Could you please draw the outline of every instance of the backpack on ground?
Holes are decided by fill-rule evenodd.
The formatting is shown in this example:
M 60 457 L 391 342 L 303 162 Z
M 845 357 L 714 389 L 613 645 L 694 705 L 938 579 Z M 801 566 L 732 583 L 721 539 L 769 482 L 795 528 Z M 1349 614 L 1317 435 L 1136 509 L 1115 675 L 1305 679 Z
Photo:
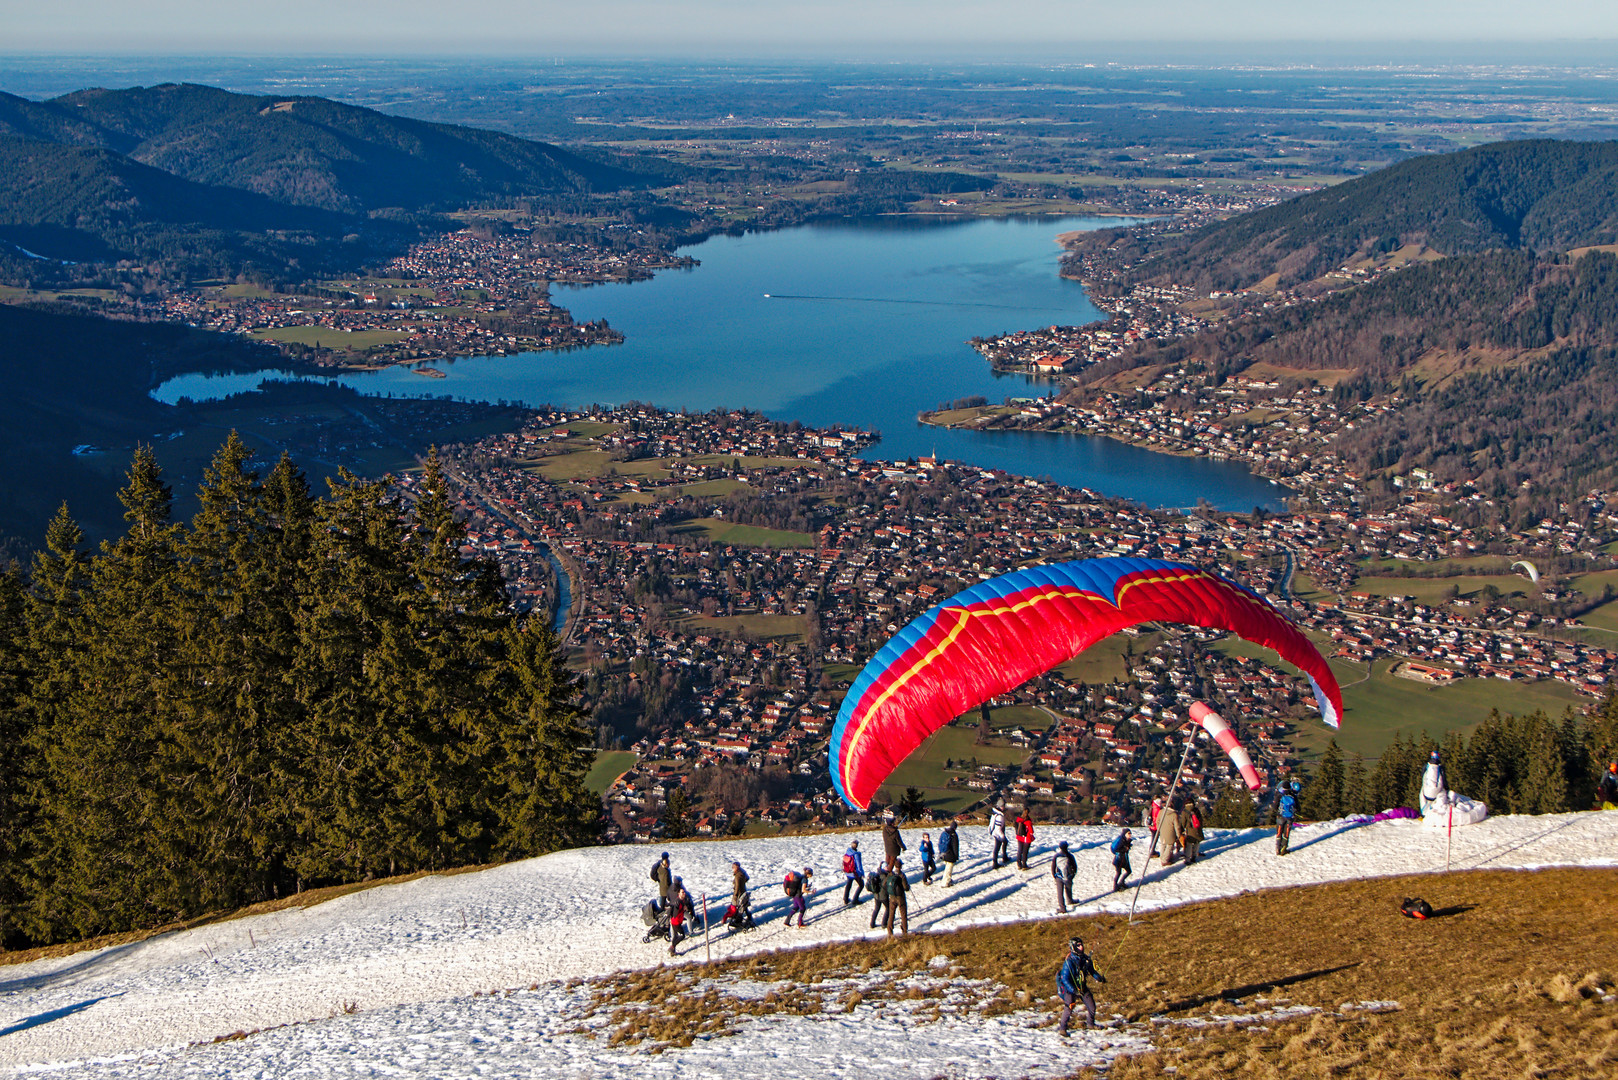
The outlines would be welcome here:
M 1429 919 L 1433 914 L 1433 910 L 1430 904 L 1421 898 L 1404 898 L 1401 903 L 1400 908 L 1401 913 L 1407 917 L 1422 920 Z
M 855 861 L 853 855 L 845 853 L 842 858 L 842 869 L 845 874 L 853 874 L 855 871 Z

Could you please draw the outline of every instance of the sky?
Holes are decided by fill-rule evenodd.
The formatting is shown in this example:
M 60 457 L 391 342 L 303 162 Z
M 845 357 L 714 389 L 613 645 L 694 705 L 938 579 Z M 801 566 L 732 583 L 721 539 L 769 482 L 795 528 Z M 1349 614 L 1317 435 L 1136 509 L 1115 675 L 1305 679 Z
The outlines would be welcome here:
M 570 0 L 395 0 L 366 4 L 311 0 L 148 0 L 0 0 L 0 53 L 299 54 L 763 57 L 782 56 L 916 57 L 926 55 L 1072 55 L 1106 42 L 1208 44 L 1212 48 L 1291 41 L 1354 44 L 1383 42 L 1578 43 L 1618 39 L 1618 0 L 1363 0 L 1328 5 L 1317 0 L 858 0 Z

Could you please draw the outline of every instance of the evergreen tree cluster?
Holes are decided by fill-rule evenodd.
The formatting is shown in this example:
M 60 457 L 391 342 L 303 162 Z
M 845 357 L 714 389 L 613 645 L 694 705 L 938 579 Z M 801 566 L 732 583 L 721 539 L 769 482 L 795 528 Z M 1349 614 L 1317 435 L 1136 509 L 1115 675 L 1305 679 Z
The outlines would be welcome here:
M 1310 775 L 1301 795 L 1300 815 L 1306 820 L 1326 820 L 1350 814 L 1373 814 L 1392 807 L 1418 808 L 1421 780 L 1432 750 L 1440 750 L 1449 790 L 1483 801 L 1494 814 L 1543 814 L 1588 810 L 1594 806 L 1595 787 L 1607 762 L 1618 759 L 1618 694 L 1610 694 L 1599 707 L 1582 717 L 1570 709 L 1558 720 L 1538 711 L 1522 717 L 1492 713 L 1469 737 L 1453 731 L 1439 744 L 1426 736 L 1395 738 L 1370 771 L 1357 753 L 1345 761 L 1334 739 Z
M 589 839 L 600 809 L 583 785 L 593 743 L 553 632 L 539 620 L 522 626 L 508 612 L 497 566 L 458 556 L 462 536 L 436 456 L 429 458 L 413 506 L 390 493 L 387 483 L 343 475 L 320 500 L 286 456 L 262 479 L 251 469 L 249 450 L 232 434 L 204 473 L 198 513 L 188 527 L 171 521 L 172 495 L 150 450 L 138 450 L 122 492 L 128 530 L 92 555 L 64 505 L 30 571 L 0 574 L 0 943 L 49 942 L 142 927 L 293 893 L 307 887 L 531 855 Z

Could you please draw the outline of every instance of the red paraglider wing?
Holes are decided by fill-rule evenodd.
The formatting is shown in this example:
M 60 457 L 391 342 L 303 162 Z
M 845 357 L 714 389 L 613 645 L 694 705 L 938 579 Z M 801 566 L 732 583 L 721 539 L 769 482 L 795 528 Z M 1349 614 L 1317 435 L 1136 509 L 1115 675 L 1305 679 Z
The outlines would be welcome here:
M 869 662 L 845 698 L 831 737 L 830 758 L 833 783 L 847 803 L 863 810 L 895 766 L 951 719 L 1059 664 L 1120 629 L 1143 622 L 1164 621 L 1224 629 L 1272 649 L 1308 674 L 1326 722 L 1336 728 L 1341 714 L 1341 693 L 1322 655 L 1294 625 L 1256 594 L 1219 576 L 1185 564 L 1149 559 L 1101 558 L 1029 568 L 980 583 L 943 602 L 902 629 Z

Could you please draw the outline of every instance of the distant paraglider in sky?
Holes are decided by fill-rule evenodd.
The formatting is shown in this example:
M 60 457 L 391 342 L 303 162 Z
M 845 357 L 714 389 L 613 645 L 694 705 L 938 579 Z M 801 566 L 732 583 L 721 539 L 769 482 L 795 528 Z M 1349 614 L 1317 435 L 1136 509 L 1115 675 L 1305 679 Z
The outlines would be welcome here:
M 1512 563 L 1510 569 L 1516 569 L 1518 566 L 1524 568 L 1531 583 L 1537 584 L 1540 579 L 1539 573 L 1536 567 L 1532 563 L 1525 560 L 1519 560 Z
M 1229 580 L 1187 564 L 1140 558 L 1097 558 L 1024 569 L 979 583 L 944 601 L 902 628 L 866 665 L 845 696 L 830 741 L 830 769 L 836 791 L 852 806 L 863 810 L 895 767 L 932 734 L 971 709 L 1064 662 L 1117 631 L 1146 621 L 1172 622 L 1226 630 L 1273 650 L 1306 674 L 1326 724 L 1337 728 L 1342 714 L 1341 691 L 1324 657 L 1298 628 L 1260 596 Z

